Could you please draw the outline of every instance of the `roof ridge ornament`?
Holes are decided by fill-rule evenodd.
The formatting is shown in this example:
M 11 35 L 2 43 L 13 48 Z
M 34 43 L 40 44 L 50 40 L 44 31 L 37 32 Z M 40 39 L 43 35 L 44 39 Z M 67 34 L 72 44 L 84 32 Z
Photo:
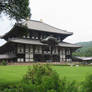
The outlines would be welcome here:
M 26 21 L 30 21 L 30 17 L 28 17 L 27 16 Z
M 40 22 L 43 22 L 43 19 L 40 19 Z
M 58 38 L 56 38 L 51 35 L 51 36 L 46 37 L 45 39 L 41 40 L 42 43 L 46 43 L 46 44 L 54 46 L 58 44 L 60 41 L 56 39 Z

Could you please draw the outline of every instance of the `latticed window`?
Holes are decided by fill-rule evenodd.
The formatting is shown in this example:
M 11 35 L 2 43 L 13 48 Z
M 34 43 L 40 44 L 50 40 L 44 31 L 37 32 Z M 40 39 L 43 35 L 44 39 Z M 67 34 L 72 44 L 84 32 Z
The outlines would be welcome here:
M 24 46 L 22 45 L 18 45 L 18 53 L 24 53 Z
M 27 37 L 28 38 L 30 38 L 30 34 L 28 32 Z
M 25 61 L 28 62 L 33 61 L 33 47 L 29 45 L 26 45 L 25 51 L 26 49 L 25 57 Z

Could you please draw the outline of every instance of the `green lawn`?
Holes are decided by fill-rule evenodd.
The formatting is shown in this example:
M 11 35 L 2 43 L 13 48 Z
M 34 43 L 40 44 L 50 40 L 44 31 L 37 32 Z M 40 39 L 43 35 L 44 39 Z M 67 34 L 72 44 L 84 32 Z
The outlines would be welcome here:
M 53 67 L 54 69 L 54 71 L 55 69 L 58 74 L 59 74 L 60 78 L 66 77 L 66 79 L 70 81 L 74 80 L 78 82 L 83 82 L 81 81 L 85 80 L 85 77 L 91 74 L 92 74 L 92 66 L 78 66 L 80 67 L 72 66 L 74 67 L 66 66 L 57 66 Z
M 92 74 L 92 67 L 90 66 L 78 66 L 80 67 L 72 66 L 74 67 L 66 66 L 52 66 L 53 69 L 59 74 L 60 78 L 66 77 L 68 80 L 72 81 L 73 80 L 77 80 L 75 81 L 80 82 L 84 80 L 87 75 Z M 0 66 L 0 84 L 5 83 L 10 83 L 17 82 L 21 80 L 23 76 L 26 72 L 29 66 Z M 32 67 L 31 65 L 30 67 Z

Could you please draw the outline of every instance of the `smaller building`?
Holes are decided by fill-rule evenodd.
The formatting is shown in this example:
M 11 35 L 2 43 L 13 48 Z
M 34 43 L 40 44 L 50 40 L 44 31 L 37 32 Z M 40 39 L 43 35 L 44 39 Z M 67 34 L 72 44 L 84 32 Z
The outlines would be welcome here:
M 75 56 L 77 57 L 73 57 L 73 61 L 77 61 L 82 63 L 83 64 L 88 64 L 92 63 L 92 57 L 81 57 Z

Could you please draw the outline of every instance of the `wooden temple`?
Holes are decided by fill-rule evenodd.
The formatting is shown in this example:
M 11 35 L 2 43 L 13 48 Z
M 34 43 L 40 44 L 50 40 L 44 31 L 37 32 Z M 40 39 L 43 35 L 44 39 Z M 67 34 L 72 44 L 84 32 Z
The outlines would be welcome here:
M 5 60 L 9 62 L 65 62 L 72 61 L 72 52 L 73 52 L 77 49 L 81 47 L 75 44 L 68 43 L 63 41 L 66 37 L 70 36 L 74 33 L 70 32 L 67 32 L 67 31 L 56 28 L 45 23 L 40 21 L 30 20 L 28 20 L 21 23 L 16 23 L 12 29 L 7 33 L 0 38 L 3 39 L 7 41 L 4 45 L 0 47 L 0 61 Z

